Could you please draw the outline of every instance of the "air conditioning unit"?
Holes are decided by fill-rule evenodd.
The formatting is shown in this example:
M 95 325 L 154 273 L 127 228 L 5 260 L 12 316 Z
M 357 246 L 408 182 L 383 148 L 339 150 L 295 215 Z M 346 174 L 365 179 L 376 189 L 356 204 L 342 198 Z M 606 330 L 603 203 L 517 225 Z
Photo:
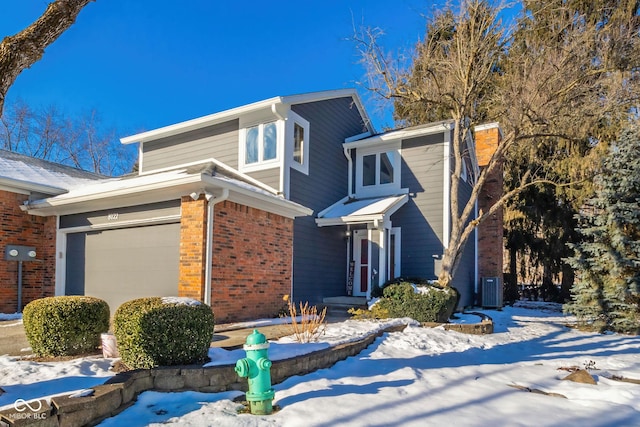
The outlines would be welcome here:
M 501 279 L 498 277 L 488 277 L 482 279 L 482 307 L 487 308 L 502 308 L 503 304 L 503 288 Z

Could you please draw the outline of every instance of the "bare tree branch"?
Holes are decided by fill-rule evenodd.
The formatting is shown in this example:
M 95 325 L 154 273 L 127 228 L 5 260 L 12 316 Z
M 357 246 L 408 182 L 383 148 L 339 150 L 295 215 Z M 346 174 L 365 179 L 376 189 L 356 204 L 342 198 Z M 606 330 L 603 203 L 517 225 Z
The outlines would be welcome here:
M 20 73 L 41 59 L 45 49 L 75 22 L 76 17 L 85 6 L 93 0 L 56 0 L 48 5 L 47 9 L 36 21 L 20 32 L 12 36 L 5 37 L 0 44 L 0 116 L 2 113 L 6 95 Z

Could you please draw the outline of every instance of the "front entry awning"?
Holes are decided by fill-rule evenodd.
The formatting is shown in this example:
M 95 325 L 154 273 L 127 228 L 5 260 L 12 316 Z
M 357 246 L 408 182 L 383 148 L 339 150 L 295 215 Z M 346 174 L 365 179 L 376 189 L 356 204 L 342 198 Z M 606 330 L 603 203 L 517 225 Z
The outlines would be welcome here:
M 327 208 L 319 213 L 316 222 L 319 227 L 352 224 L 372 223 L 376 225 L 383 223 L 387 219 L 408 201 L 408 195 L 405 194 L 390 196 L 358 199 L 350 198 L 345 198 Z

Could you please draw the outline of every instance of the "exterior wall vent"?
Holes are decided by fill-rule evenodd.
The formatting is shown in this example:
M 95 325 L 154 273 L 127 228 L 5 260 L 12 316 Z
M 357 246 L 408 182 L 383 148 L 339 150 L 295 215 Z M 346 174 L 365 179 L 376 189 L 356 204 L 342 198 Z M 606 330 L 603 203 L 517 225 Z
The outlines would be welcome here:
M 487 277 L 482 279 L 482 307 L 487 308 L 502 308 L 503 304 L 503 291 L 502 282 L 499 277 Z

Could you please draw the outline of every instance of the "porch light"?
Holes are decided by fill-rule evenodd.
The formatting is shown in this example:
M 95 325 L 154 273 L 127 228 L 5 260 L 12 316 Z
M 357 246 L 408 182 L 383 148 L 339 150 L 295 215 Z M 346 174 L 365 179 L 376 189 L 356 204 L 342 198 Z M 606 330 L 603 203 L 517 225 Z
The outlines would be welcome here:
M 350 230 L 346 230 L 345 235 L 346 238 L 349 238 L 351 236 L 351 232 Z

